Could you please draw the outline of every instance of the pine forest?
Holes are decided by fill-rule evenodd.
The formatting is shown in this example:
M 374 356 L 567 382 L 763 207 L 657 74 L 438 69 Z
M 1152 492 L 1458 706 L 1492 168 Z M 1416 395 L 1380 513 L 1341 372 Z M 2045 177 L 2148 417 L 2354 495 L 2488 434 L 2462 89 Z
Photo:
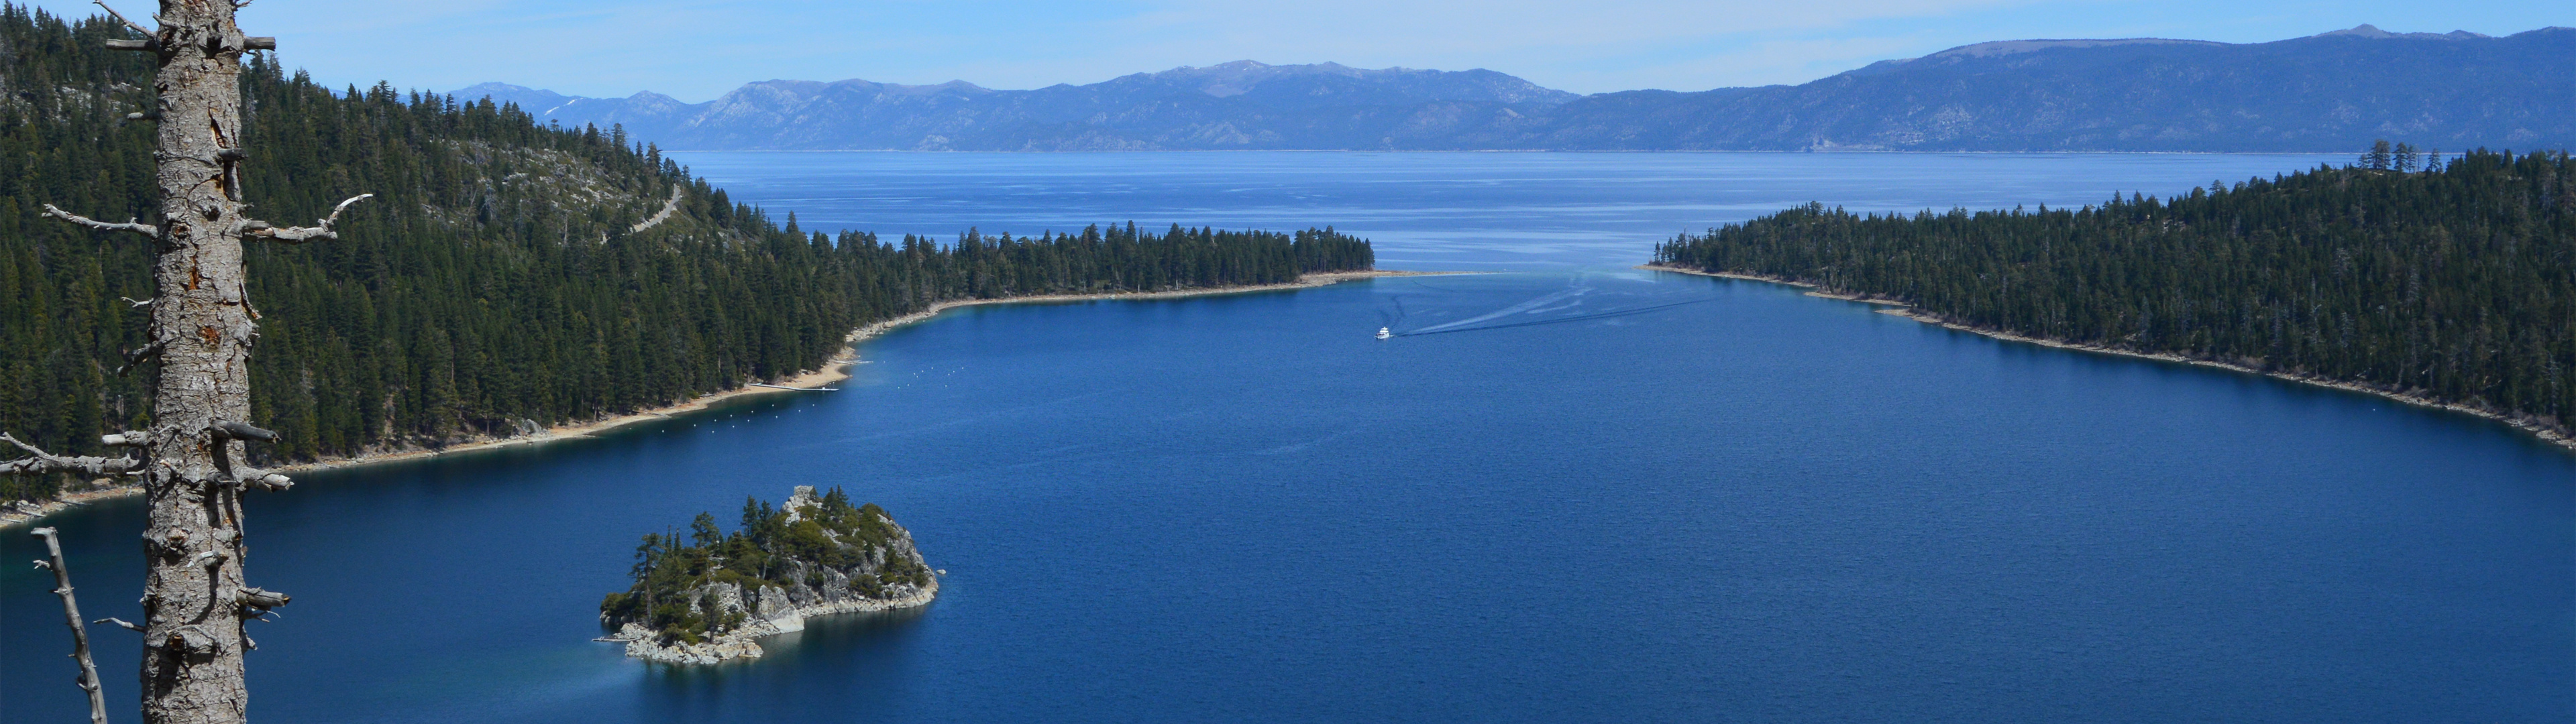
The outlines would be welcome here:
M 2576 410 L 2576 165 L 2565 152 L 2524 154 L 2481 151 L 2419 165 L 2410 145 L 2391 150 L 2384 142 L 2360 163 L 2229 185 L 2216 183 L 2162 200 L 2137 195 L 2077 209 L 1862 215 L 1814 204 L 1672 240 L 1656 250 L 1657 264 L 1814 284 L 1824 289 L 1910 304 L 1917 312 L 1963 326 L 2135 352 L 2171 354 L 2304 378 L 2315 378 L 2488 411 L 2539 429 L 2566 432 Z
M 540 125 L 518 108 L 377 87 L 328 90 L 264 54 L 246 63 L 243 82 L 249 150 L 243 196 L 263 217 L 300 221 L 323 217 L 341 197 L 373 193 L 342 216 L 340 241 L 248 246 L 249 298 L 262 324 L 253 370 L 254 423 L 283 437 L 261 453 L 292 462 L 436 446 L 669 404 L 822 366 L 854 328 L 956 299 L 1286 283 L 1308 272 L 1367 270 L 1375 263 L 1368 243 L 1324 228 L 1291 233 L 1119 225 L 1026 237 L 966 232 L 950 243 L 907 235 L 899 243 L 856 232 L 822 234 L 731 199 L 652 147 L 633 143 L 620 130 Z M 149 215 L 155 191 L 150 57 L 101 48 L 118 30 L 105 19 L 68 21 L 20 6 L 0 9 L 0 321 L 0 429 L 59 454 L 101 454 L 99 434 L 145 426 L 148 362 L 126 371 L 125 352 L 149 346 L 135 300 L 152 298 L 149 242 L 39 218 L 45 203 L 103 220 Z M 74 480 L 0 479 L 0 502 L 48 498 Z

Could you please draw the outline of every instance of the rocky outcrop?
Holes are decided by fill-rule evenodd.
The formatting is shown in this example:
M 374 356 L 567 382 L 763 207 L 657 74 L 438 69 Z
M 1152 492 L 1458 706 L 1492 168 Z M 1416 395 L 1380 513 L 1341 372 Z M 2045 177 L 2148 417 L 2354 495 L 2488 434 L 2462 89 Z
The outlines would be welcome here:
M 841 490 L 818 496 L 811 486 L 799 486 L 787 501 L 774 509 L 756 501 L 746 503 L 743 529 L 726 536 L 716 535 L 710 515 L 700 514 L 689 537 L 648 535 L 639 550 L 638 582 L 627 592 L 609 595 L 602 605 L 601 623 L 616 630 L 603 641 L 623 642 L 630 657 L 675 664 L 709 664 L 764 655 L 757 638 L 802 630 L 810 617 L 917 607 L 929 603 L 938 591 L 937 572 L 927 566 L 908 532 L 873 504 L 852 508 Z
M 737 658 L 754 659 L 762 657 L 766 651 L 756 642 L 758 638 L 803 630 L 807 618 L 837 614 L 873 612 L 915 607 L 929 604 L 939 590 L 935 575 L 925 586 L 913 587 L 889 599 L 854 598 L 794 607 L 766 616 L 755 616 L 739 628 L 716 635 L 700 643 L 664 639 L 659 633 L 634 622 L 627 622 L 607 640 L 625 642 L 626 656 L 657 662 L 677 664 L 713 664 Z M 743 592 L 738 587 L 726 586 L 717 594 L 740 608 Z M 786 590 L 771 587 L 755 600 L 774 601 L 788 597 Z

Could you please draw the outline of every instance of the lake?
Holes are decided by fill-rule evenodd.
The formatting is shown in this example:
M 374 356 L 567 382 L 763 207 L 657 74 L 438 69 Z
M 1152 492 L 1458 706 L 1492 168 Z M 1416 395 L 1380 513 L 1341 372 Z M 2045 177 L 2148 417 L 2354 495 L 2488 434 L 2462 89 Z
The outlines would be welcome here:
M 1631 270 L 1664 237 L 1813 200 L 1859 210 L 2066 205 L 2281 173 L 2340 158 L 2248 155 L 1240 153 L 1108 154 L 688 153 L 679 158 L 735 195 L 816 228 L 951 236 L 967 227 L 1024 233 L 1117 222 L 1277 228 L 1329 224 L 1377 241 L 1382 267 L 1501 273 L 1381 279 L 1307 290 L 1191 299 L 968 307 L 864 343 L 857 375 L 836 394 L 752 399 L 587 440 L 300 476 L 296 491 L 251 498 L 252 583 L 296 596 L 278 622 L 253 624 L 252 716 L 269 722 L 874 722 L 2535 721 L 2576 717 L 2576 456 L 2494 422 L 2249 375 L 1995 341 L 1765 284 Z M 708 510 L 730 522 L 747 494 L 777 501 L 795 485 L 838 486 L 889 509 L 946 577 L 939 601 L 917 612 L 818 620 L 807 631 L 766 641 L 768 658 L 702 669 L 644 665 L 593 638 L 599 597 L 622 588 L 636 539 Z M 0 570 L 0 719 L 75 722 L 83 712 L 51 583 L 21 563 Z M 129 498 L 58 516 L 87 615 L 138 617 L 140 502 Z M 135 640 L 94 626 L 115 719 L 133 717 Z M 20 530 L 0 536 L 0 561 L 33 559 L 41 549 Z

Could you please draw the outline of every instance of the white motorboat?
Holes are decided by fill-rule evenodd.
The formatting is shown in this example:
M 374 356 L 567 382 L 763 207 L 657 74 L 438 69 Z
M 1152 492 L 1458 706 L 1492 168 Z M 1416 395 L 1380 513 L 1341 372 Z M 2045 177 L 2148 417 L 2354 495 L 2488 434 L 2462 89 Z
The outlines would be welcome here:
M 1391 338 L 1391 328 L 1383 327 L 1376 335 L 1377 339 L 1383 340 Z

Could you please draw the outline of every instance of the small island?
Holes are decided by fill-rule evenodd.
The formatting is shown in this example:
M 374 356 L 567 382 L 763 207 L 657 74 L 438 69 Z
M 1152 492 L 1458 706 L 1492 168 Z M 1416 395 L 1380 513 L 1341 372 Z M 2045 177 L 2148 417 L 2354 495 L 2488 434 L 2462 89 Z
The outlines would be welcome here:
M 637 550 L 633 585 L 628 591 L 608 594 L 601 605 L 601 623 L 616 632 L 601 640 L 624 642 L 629 657 L 676 664 L 712 664 L 736 658 L 759 658 L 764 652 L 754 638 L 801 630 L 810 616 L 907 608 L 928 604 L 938 592 L 937 578 L 916 549 L 910 534 L 875 503 L 854 507 L 840 488 L 818 496 L 813 486 L 798 486 L 784 503 L 775 507 L 754 498 L 746 500 L 740 529 L 728 535 L 718 530 L 714 516 L 700 512 L 687 531 L 645 535 Z

